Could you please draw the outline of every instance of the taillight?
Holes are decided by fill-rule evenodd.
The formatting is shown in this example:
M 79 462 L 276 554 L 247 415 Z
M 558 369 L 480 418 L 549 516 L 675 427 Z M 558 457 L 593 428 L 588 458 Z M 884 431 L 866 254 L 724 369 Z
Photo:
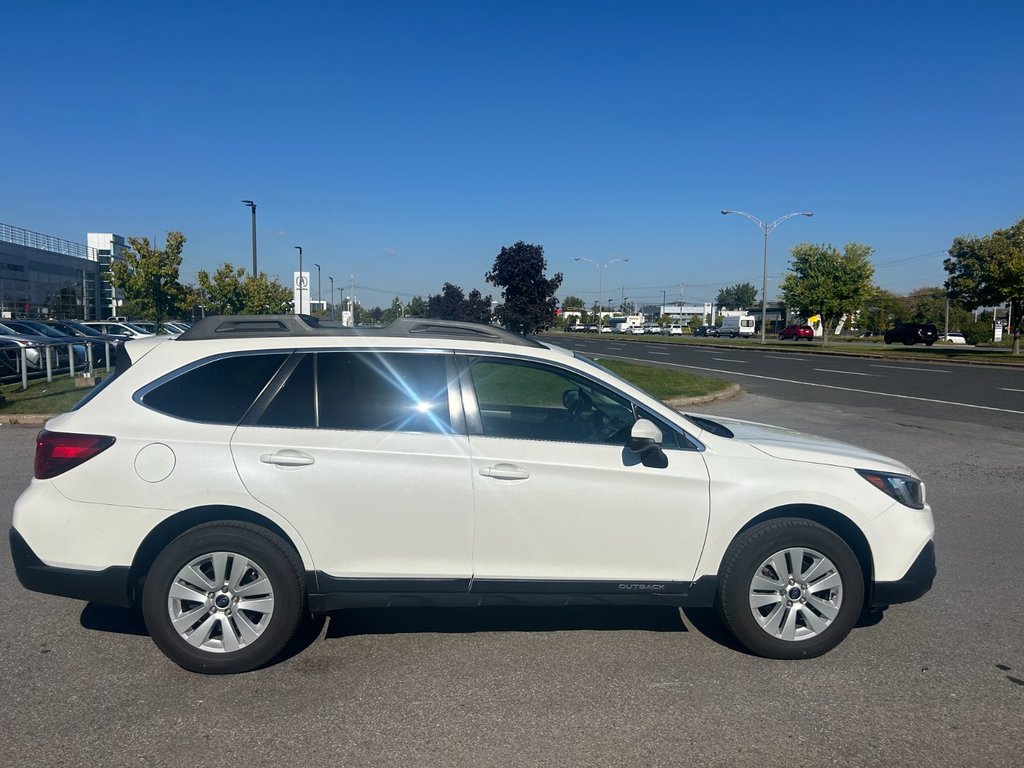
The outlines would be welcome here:
M 33 476 L 37 479 L 48 479 L 61 474 L 81 464 L 102 452 L 114 444 L 115 438 L 110 436 L 52 432 L 43 429 L 37 437 Z

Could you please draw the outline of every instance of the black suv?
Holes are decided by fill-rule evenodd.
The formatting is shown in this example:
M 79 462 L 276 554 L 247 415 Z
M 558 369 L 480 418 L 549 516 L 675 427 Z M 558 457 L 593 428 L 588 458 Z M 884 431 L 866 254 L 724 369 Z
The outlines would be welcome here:
M 920 342 L 930 347 L 937 341 L 938 335 L 936 326 L 931 324 L 905 323 L 897 324 L 894 328 L 886 330 L 884 334 L 884 343 L 889 344 L 900 342 L 906 345 L 912 345 Z

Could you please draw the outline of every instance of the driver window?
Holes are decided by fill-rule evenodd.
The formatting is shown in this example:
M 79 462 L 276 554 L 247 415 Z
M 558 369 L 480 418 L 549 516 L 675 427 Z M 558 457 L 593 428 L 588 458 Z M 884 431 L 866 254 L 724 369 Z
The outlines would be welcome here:
M 630 402 L 615 393 L 584 378 L 560 369 L 530 362 L 479 357 L 469 359 L 471 376 L 477 399 L 484 436 L 533 440 L 620 445 L 626 444 L 634 418 Z

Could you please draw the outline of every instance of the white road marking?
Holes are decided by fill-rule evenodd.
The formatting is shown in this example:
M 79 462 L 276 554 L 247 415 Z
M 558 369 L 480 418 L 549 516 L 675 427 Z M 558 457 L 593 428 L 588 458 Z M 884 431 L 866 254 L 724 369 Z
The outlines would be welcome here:
M 874 374 L 840 370 L 832 369 L 822 369 L 814 368 L 815 371 L 836 373 L 840 374 L 849 375 L 865 376 L 870 377 L 878 377 L 878 375 Z
M 890 366 L 878 364 L 871 364 L 870 367 L 882 368 L 885 369 L 900 370 L 926 372 L 933 372 L 948 373 L 948 370 L 938 369 L 929 369 L 895 366 Z
M 760 379 L 803 386 L 823 388 L 878 396 L 948 405 L 1020 415 L 1024 415 L 1024 411 L 927 398 L 891 393 L 880 392 L 826 384 L 787 379 L 706 367 L 674 363 L 663 363 L 663 365 L 716 373 L 721 373 Z M 650 362 L 640 358 L 617 356 L 617 358 L 639 362 Z
M 717 358 L 712 358 L 713 360 L 725 362 L 734 363 L 749 364 L 749 361 L 743 361 L 731 359 Z
M 1024 389 L 1004 388 L 998 388 L 1003 391 L 1020 392 L 1024 392 Z
M 670 355 L 670 353 L 658 351 L 650 351 L 649 354 L 668 356 Z

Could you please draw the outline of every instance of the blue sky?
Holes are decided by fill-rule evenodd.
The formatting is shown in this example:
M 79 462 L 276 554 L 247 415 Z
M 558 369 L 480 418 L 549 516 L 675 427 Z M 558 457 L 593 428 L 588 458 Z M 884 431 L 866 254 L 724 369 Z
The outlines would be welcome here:
M 251 266 L 248 198 L 258 202 L 260 268 L 287 281 L 296 266 L 296 244 L 340 284 L 354 274 L 363 305 L 387 304 L 392 296 L 437 293 L 444 280 L 494 293 L 482 278 L 501 246 L 520 240 L 544 245 L 550 271 L 564 273 L 562 294 L 597 299 L 598 270 L 573 258 L 630 259 L 606 269 L 604 294 L 654 302 L 686 285 L 686 301 L 711 300 L 720 286 L 748 280 L 760 287 L 763 239 L 752 223 L 718 211 L 740 208 L 767 220 L 795 210 L 813 210 L 816 217 L 787 220 L 771 237 L 769 298 L 796 242 L 864 242 L 875 247 L 876 283 L 900 293 L 943 282 L 942 258 L 953 237 L 1007 226 L 1024 214 L 1022 4 L 1007 2 L 451 2 L 296 2 L 56 3 L 6 3 L 3 11 L 0 221 L 83 243 L 88 230 L 154 237 L 176 228 L 187 234 L 183 278 L 226 261 Z

